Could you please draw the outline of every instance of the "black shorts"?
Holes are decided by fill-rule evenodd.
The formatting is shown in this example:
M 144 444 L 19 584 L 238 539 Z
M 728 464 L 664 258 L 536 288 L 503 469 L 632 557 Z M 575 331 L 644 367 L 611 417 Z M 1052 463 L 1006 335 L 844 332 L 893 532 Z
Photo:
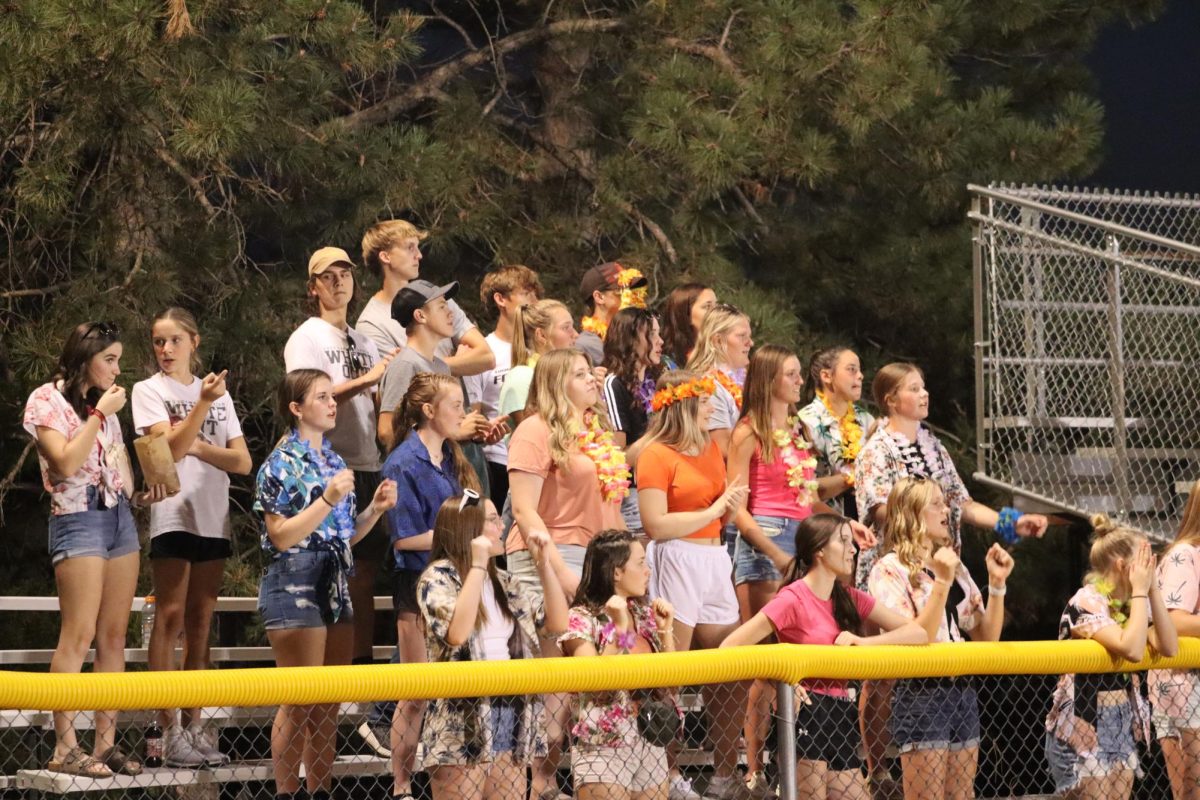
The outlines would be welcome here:
M 509 482 L 506 465 L 488 461 L 487 468 L 491 499 L 498 511 L 504 508 L 505 501 L 509 490 Z
M 798 704 L 797 715 L 796 747 L 798 760 L 825 762 L 829 771 L 860 770 L 862 763 L 859 751 L 861 740 L 857 702 L 844 697 L 837 697 L 809 691 L 810 705 Z
M 233 555 L 230 541 L 224 538 L 206 537 L 183 531 L 172 531 L 159 534 L 151 538 L 150 547 L 150 559 L 178 559 L 194 563 L 198 563 L 225 559 Z
M 419 578 L 423 571 L 416 570 L 398 569 L 393 572 L 393 606 L 396 614 L 407 613 L 420 614 L 417 598 L 417 586 Z
M 357 543 L 351 549 L 356 563 L 365 562 L 382 563 L 390 547 L 390 539 L 387 533 L 384 517 L 382 514 L 370 531 Z M 381 481 L 381 473 L 376 471 L 356 471 L 354 473 L 355 480 L 356 514 L 368 508 Z

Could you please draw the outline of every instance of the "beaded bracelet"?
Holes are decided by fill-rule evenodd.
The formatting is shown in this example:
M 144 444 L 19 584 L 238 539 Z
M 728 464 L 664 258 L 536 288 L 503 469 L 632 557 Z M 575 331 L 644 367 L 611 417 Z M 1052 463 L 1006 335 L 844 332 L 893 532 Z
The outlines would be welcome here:
M 618 648 L 624 651 L 630 651 L 636 643 L 637 635 L 635 631 L 626 631 L 618 632 L 615 623 L 610 620 L 601 630 L 601 642 L 610 641 L 616 644 Z
M 994 529 L 1002 541 L 1007 544 L 1013 544 L 1019 539 L 1016 528 L 1016 523 L 1022 514 L 1018 510 L 1012 507 L 1003 507 L 999 513 L 999 517 Z

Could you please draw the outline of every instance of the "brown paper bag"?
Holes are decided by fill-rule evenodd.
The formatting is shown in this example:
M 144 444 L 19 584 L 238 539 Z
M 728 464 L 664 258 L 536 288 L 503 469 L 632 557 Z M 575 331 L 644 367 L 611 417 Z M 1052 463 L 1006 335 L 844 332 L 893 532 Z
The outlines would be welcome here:
M 175 462 L 165 435 L 161 433 L 153 433 L 134 439 L 134 446 L 143 474 L 146 487 L 165 483 L 171 496 L 180 492 L 180 482 Z

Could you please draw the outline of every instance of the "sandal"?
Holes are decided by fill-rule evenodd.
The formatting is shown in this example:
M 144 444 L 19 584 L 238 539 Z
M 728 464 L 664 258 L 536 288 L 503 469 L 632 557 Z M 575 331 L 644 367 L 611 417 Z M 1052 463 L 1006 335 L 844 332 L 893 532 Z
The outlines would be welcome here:
M 131 776 L 139 775 L 143 768 L 141 762 L 135 757 L 128 755 L 117 746 L 113 746 L 98 757 L 105 767 L 115 773 Z
M 48 771 L 74 775 L 95 779 L 110 778 L 114 776 L 111 769 L 99 760 L 85 753 L 80 746 L 73 747 L 62 759 L 52 759 L 47 765 Z

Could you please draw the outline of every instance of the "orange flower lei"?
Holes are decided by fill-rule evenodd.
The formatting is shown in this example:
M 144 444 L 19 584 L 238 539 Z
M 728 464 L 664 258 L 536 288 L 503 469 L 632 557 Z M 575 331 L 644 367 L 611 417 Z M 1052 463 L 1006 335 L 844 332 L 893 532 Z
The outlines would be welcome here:
M 584 316 L 581 320 L 581 326 L 584 331 L 596 334 L 599 338 L 604 339 L 606 335 L 608 324 L 597 319 L 591 316 Z
M 711 374 L 720 385 L 727 390 L 733 398 L 739 411 L 742 407 L 743 399 L 743 389 L 729 376 L 719 369 L 714 369 Z
M 631 482 L 631 472 L 626 462 L 624 452 L 615 445 L 613 434 L 601 426 L 599 416 L 591 412 L 585 419 L 585 428 L 578 433 L 578 441 L 580 452 L 594 462 L 603 501 L 619 504 L 628 495 Z
M 646 293 L 647 287 L 631 288 L 632 284 L 645 276 L 638 270 L 633 268 L 619 270 L 617 281 L 618 285 L 621 289 L 621 308 L 646 308 Z
M 656 412 L 678 401 L 691 398 L 711 396 L 715 390 L 715 383 L 711 377 L 705 376 L 690 381 L 661 389 L 655 393 L 651 401 L 651 411 Z

